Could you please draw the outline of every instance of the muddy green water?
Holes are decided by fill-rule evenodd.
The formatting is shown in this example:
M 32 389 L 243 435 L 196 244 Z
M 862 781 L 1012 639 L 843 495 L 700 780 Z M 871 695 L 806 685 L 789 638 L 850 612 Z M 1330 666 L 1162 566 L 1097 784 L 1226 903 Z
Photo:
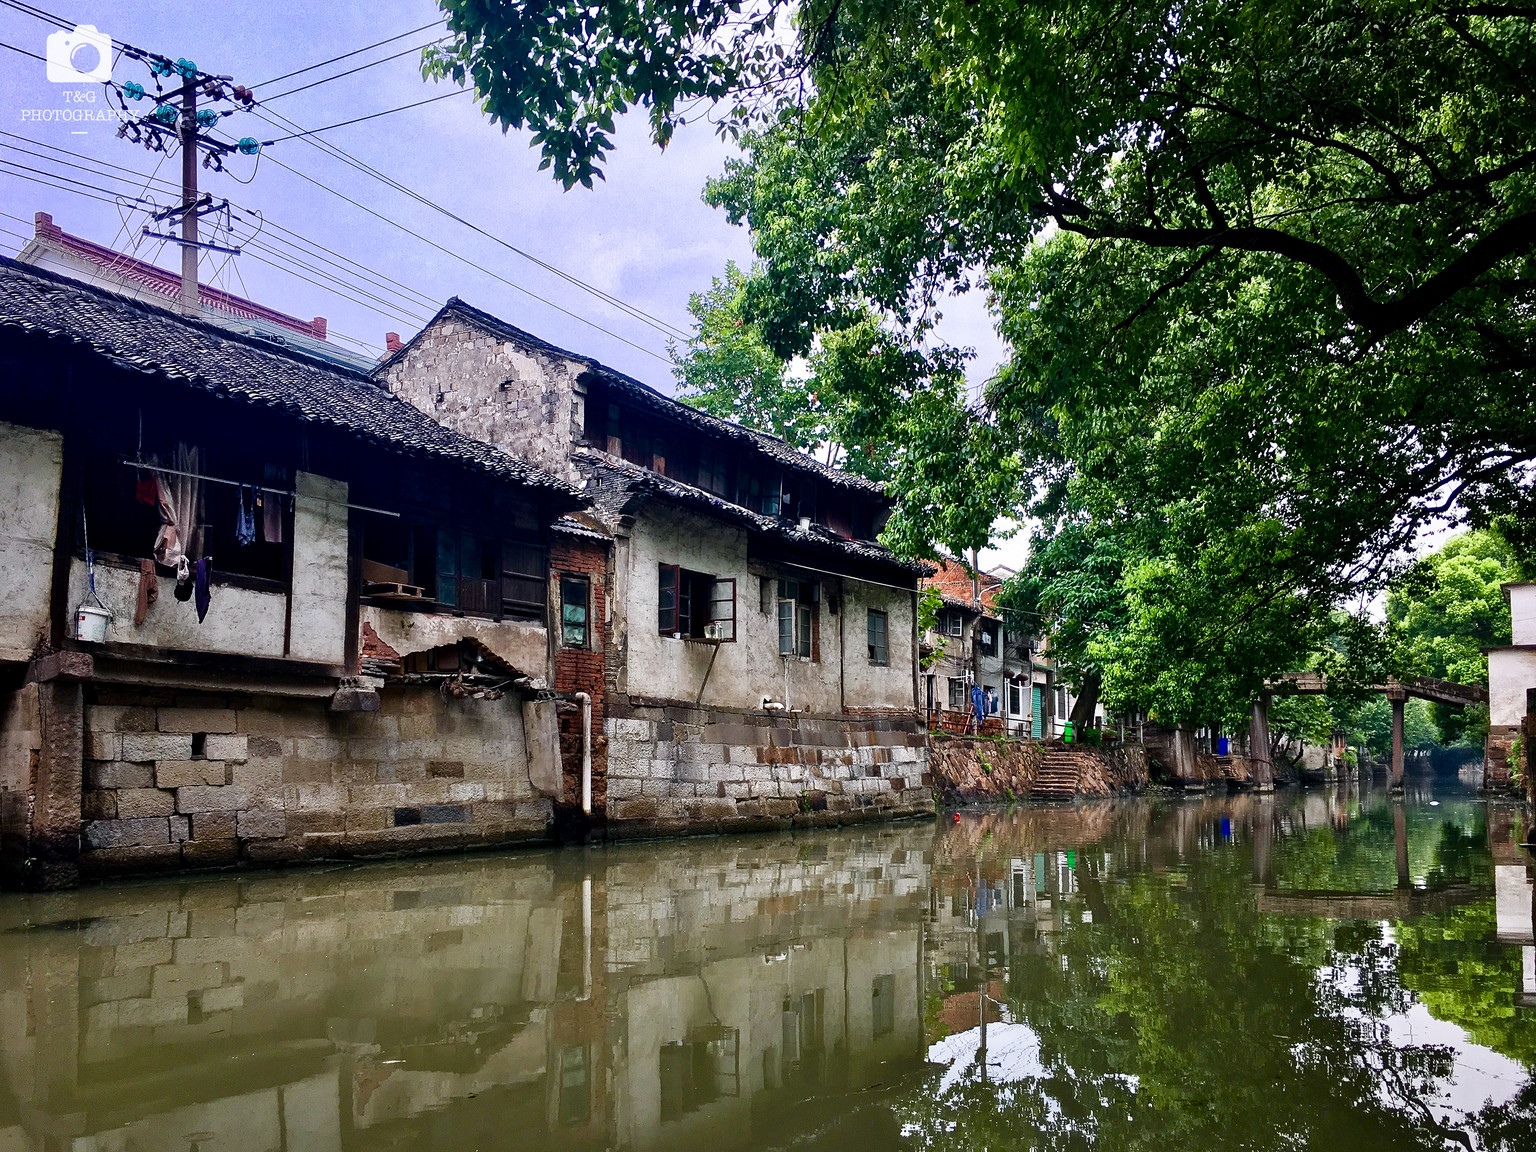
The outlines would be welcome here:
M 1297 795 L 1121 802 L 983 812 L 888 828 L 471 857 L 132 884 L 61 895 L 0 897 L 0 1152 L 249 1152 L 358 1149 L 1536 1149 L 1536 990 L 1531 871 L 1513 840 L 1518 814 L 1449 792 L 1388 796 L 1334 790 Z

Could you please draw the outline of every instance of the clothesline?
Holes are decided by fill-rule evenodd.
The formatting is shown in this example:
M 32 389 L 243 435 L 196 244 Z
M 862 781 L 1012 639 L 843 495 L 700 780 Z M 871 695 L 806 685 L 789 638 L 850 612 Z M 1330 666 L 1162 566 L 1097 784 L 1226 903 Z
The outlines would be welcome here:
M 281 496 L 294 497 L 298 495 L 295 490 L 279 489 L 257 484 L 245 483 L 177 469 L 120 455 L 120 462 L 138 468 L 167 474 L 192 478 Z M 400 513 L 331 499 L 321 496 L 306 496 L 304 498 L 341 506 L 349 509 L 396 518 L 400 518 Z

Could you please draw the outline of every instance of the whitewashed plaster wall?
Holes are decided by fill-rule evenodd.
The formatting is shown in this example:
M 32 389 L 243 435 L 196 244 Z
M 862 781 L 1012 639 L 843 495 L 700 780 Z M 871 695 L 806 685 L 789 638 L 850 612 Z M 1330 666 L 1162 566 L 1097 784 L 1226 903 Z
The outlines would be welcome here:
M 330 664 L 345 664 L 348 533 L 348 484 L 310 473 L 295 473 L 292 604 L 290 654 L 292 658 Z
M 0 660 L 21 661 L 30 657 L 48 626 L 53 552 L 56 534 L 62 466 L 62 436 L 57 432 L 0 424 L 0 577 L 7 592 L 0 600 Z
M 819 659 L 780 657 L 775 573 L 760 564 L 748 563 L 747 531 L 678 510 L 652 507 L 638 517 L 617 557 L 625 572 L 617 592 L 624 606 L 623 639 L 627 656 L 623 689 L 636 696 L 699 702 L 705 706 L 758 710 L 766 698 L 815 713 L 837 713 L 846 707 L 912 708 L 911 594 L 847 581 L 841 651 L 839 643 L 839 618 L 830 611 L 826 591 L 833 578 L 822 577 L 822 596 L 814 607 L 819 627 Z M 736 580 L 736 642 L 716 646 L 663 636 L 658 631 L 658 571 L 661 564 L 676 564 L 692 571 Z M 877 603 L 889 613 L 891 656 L 886 667 L 871 666 L 867 658 L 866 608 Z M 763 580 L 770 581 L 765 599 Z
M 200 624 L 192 601 L 180 602 L 173 597 L 175 581 L 167 577 L 158 578 L 158 599 L 149 608 L 143 625 L 133 624 L 140 573 L 138 569 L 98 563 L 95 570 L 97 596 L 111 614 L 107 635 L 107 641 L 202 652 L 232 652 L 265 657 L 282 657 L 286 596 L 280 592 L 259 591 L 216 584 L 211 588 L 212 600 L 206 619 Z M 76 637 L 75 609 L 87 598 L 88 586 L 85 562 L 78 558 L 72 561 L 69 580 L 68 635 Z
M 1536 649 L 1514 648 L 1491 649 L 1488 654 L 1489 664 L 1490 724 L 1494 726 L 1519 726 L 1526 712 L 1526 689 L 1536 687 Z

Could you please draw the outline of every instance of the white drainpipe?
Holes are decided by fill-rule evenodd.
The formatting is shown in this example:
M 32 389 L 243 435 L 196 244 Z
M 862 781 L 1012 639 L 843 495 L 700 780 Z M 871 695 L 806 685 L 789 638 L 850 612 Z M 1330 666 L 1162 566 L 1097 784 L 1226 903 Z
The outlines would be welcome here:
M 592 811 L 591 732 L 592 704 L 590 695 L 585 692 L 575 692 L 575 698 L 582 706 L 582 762 L 581 777 L 582 809 L 584 814 L 590 816 Z

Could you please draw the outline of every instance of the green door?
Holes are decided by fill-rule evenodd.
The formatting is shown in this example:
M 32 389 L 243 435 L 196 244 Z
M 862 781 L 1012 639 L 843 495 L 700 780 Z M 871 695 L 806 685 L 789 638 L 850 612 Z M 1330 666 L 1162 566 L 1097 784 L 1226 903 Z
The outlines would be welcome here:
M 1043 719 L 1043 688 L 1034 684 L 1031 688 L 1031 735 L 1035 738 L 1043 737 L 1044 728 Z

